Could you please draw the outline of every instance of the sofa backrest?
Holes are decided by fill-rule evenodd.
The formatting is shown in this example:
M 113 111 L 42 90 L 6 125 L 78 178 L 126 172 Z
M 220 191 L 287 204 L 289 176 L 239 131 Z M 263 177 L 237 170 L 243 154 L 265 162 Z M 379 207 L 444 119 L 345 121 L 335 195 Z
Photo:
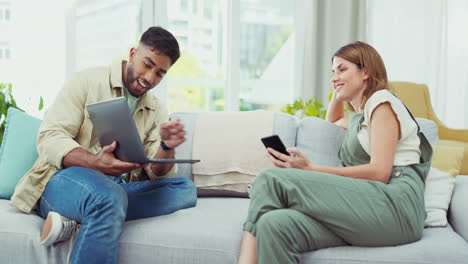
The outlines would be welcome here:
M 341 163 L 338 157 L 338 153 L 345 136 L 345 130 L 340 127 L 322 119 L 314 117 L 307 117 L 299 121 L 297 136 L 297 148 L 302 152 L 313 162 L 318 165 L 325 166 L 337 166 Z M 421 118 L 416 118 L 421 130 L 432 145 L 438 145 L 438 134 L 437 127 L 434 121 Z
M 313 162 L 318 165 L 327 166 L 338 166 L 340 162 L 338 156 L 338 152 L 344 139 L 345 134 L 345 130 L 336 125 L 316 117 L 307 117 L 300 120 L 294 116 L 282 113 L 274 113 L 274 124 L 273 133 L 279 135 L 286 147 L 296 147 L 308 157 Z M 192 159 L 192 153 L 193 133 L 195 129 L 197 114 L 196 112 L 173 112 L 170 117 L 172 119 L 180 119 L 185 126 L 187 140 L 180 146 L 176 150 L 176 157 L 182 159 Z M 416 118 L 421 130 L 426 136 L 432 145 L 438 145 L 438 139 L 437 126 L 433 121 L 421 118 Z M 193 179 L 191 164 L 178 164 L 178 176 Z M 249 128 L 239 123 L 239 128 L 247 129 Z

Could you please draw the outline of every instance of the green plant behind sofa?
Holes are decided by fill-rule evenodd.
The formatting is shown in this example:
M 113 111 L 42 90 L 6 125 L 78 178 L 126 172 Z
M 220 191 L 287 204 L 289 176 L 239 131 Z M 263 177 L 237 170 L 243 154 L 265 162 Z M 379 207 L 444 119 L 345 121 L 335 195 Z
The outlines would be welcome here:
M 307 116 L 311 116 L 318 117 L 324 119 L 326 118 L 327 108 L 322 103 L 315 97 L 305 102 L 301 99 L 296 99 L 292 104 L 288 104 L 284 106 L 281 110 L 282 112 L 297 116 L 301 118 Z M 328 94 L 328 101 L 330 101 L 333 95 L 333 91 L 330 90 Z
M 292 104 L 287 104 L 281 111 L 285 113 L 286 113 L 300 117 L 309 116 L 319 117 L 320 118 L 325 119 L 327 110 L 326 109 L 323 105 L 323 104 L 319 102 L 317 98 L 313 98 L 305 102 L 301 99 L 299 99 L 295 100 Z
M 311 116 L 318 117 L 324 119 L 326 119 L 327 107 L 321 103 L 315 97 L 305 102 L 301 99 L 296 99 L 292 104 L 288 104 L 284 106 L 281 110 L 281 112 L 297 116 L 303 118 L 307 116 Z M 344 106 L 344 112 L 346 116 L 351 112 L 346 104 Z M 333 95 L 333 91 L 331 89 L 328 94 L 328 101 L 330 101 Z
M 24 110 L 17 106 L 16 102 L 12 94 L 13 85 L 10 83 L 0 83 L 0 145 L 2 143 L 5 127 L 5 126 L 7 115 L 8 108 L 12 107 L 20 110 L 24 112 Z M 39 111 L 43 109 L 44 104 L 42 96 L 41 95 L 38 107 Z

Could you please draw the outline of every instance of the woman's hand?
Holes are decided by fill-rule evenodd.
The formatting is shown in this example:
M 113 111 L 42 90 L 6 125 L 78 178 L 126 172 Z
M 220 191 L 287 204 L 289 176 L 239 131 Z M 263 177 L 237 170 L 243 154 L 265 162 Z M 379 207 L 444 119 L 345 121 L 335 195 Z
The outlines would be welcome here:
M 268 154 L 273 163 L 276 167 L 285 168 L 294 168 L 306 170 L 313 170 L 313 165 L 311 161 L 307 159 L 305 155 L 295 148 L 287 148 L 287 151 L 292 154 L 294 154 L 293 156 L 289 156 L 281 153 L 271 148 L 268 148 Z

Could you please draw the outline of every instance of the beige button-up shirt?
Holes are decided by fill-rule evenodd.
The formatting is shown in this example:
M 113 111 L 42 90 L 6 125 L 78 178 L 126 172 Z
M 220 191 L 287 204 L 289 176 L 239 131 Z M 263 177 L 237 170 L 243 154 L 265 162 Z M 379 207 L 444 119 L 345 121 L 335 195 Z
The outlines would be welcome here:
M 20 180 L 11 199 L 11 203 L 21 210 L 28 213 L 34 208 L 51 176 L 63 167 L 62 160 L 73 149 L 81 147 L 95 154 L 102 150 L 98 139 L 92 132 L 93 126 L 86 108 L 88 104 L 123 96 L 122 61 L 117 61 L 109 67 L 97 67 L 74 74 L 70 79 L 65 82 L 64 86 L 57 96 L 54 102 L 49 108 L 39 131 L 37 141 L 38 159 L 30 170 Z M 167 112 L 158 99 L 150 93 L 146 93 L 140 99 L 133 115 L 141 139 L 148 157 L 155 157 L 160 145 L 159 125 L 168 119 Z M 146 179 L 141 168 L 131 172 L 131 181 L 138 181 Z M 143 167 L 150 179 L 159 178 L 151 171 L 151 163 Z M 175 166 L 163 177 L 175 177 Z

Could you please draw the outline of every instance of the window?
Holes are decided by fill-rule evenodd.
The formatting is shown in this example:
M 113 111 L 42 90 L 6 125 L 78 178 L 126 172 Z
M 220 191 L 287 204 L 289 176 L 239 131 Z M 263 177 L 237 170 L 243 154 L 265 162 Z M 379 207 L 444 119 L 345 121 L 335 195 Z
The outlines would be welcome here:
M 74 53 L 75 63 L 71 71 L 77 71 L 88 67 L 105 65 L 109 65 L 113 60 L 125 58 L 128 56 L 130 48 L 137 43 L 140 36 L 140 13 L 141 5 L 140 1 L 124 0 L 101 0 L 97 1 L 78 1 L 76 8 L 75 27 L 75 32 L 76 44 Z
M 192 10 L 193 14 L 196 14 L 198 11 L 198 2 L 197 0 L 193 0 L 192 5 Z
M 172 32 L 178 40 L 181 50 L 181 56 L 179 60 L 171 69 L 168 73 L 168 104 L 169 112 L 178 111 L 198 111 L 202 110 L 215 111 L 224 110 L 224 102 L 225 72 L 222 62 L 223 29 L 222 12 L 227 8 L 227 1 L 223 0 L 216 1 L 201 0 L 192 2 L 196 5 L 197 3 L 202 5 L 204 10 L 203 14 L 199 14 L 195 8 L 189 9 L 191 13 L 187 15 L 180 12 L 181 8 L 178 6 L 176 1 L 168 1 L 168 30 Z M 187 25 L 186 30 L 181 30 L 180 26 L 182 21 Z M 206 15 L 207 13 L 216 15 Z
M 215 14 L 214 10 L 213 10 L 212 6 L 215 5 L 218 0 L 203 0 L 203 9 L 204 17 L 207 19 L 211 19 L 213 18 L 213 14 Z
M 174 20 L 173 22 L 172 20 L 172 25 L 174 29 L 174 30 L 179 31 L 187 31 L 188 29 L 188 21 L 186 20 Z
M 284 105 L 293 101 L 293 66 L 294 51 L 293 30 L 294 32 L 293 19 L 294 5 L 290 1 L 274 0 L 241 0 L 240 5 L 240 77 L 239 104 L 240 110 L 250 110 L 262 108 L 272 110 L 278 109 L 280 105 Z
M 282 105 L 293 102 L 294 24 L 294 3 L 277 0 L 237 0 L 241 8 L 228 15 L 228 0 L 199 0 L 192 2 L 191 14 L 185 15 L 181 13 L 182 8 L 178 6 L 176 1 L 168 1 L 168 28 L 176 37 L 181 45 L 182 55 L 180 59 L 168 73 L 168 101 L 169 111 L 195 111 L 248 110 L 261 109 L 278 110 Z M 238 93 L 233 93 L 239 109 L 226 109 L 226 100 L 234 99 L 224 97 L 228 94 L 227 79 L 228 71 L 240 71 L 240 77 L 235 80 L 228 80 L 239 84 Z M 232 36 L 238 44 L 226 43 L 226 36 L 233 33 L 227 32 L 229 20 L 236 25 L 231 25 L 239 28 L 239 35 Z M 237 52 L 240 57 L 239 63 L 227 67 L 228 52 Z M 186 30 L 181 28 L 182 20 L 187 23 Z M 237 19 L 227 20 L 227 15 Z
M 188 0 L 180 0 L 180 5 L 181 9 L 184 13 L 188 12 Z
M 0 59 L 9 59 L 11 58 L 10 49 L 9 47 L 0 47 Z
M 0 21 L 9 21 L 10 19 L 10 9 L 9 7 L 5 7 L 5 8 L 0 9 Z
M 130 47 L 136 43 L 141 32 L 151 25 L 161 25 L 174 34 L 181 48 L 181 58 L 170 70 L 165 80 L 156 91 L 161 91 L 169 111 L 229 111 L 262 109 L 277 110 L 286 103 L 291 103 L 294 98 L 294 86 L 293 79 L 295 63 L 294 23 L 295 1 L 273 0 L 120 0 L 102 0 L 94 1 L 78 0 L 75 10 L 75 38 L 72 65 L 70 71 L 77 71 L 89 66 L 105 65 L 118 58 L 117 54 L 127 55 Z M 165 6 L 162 10 L 156 7 Z

